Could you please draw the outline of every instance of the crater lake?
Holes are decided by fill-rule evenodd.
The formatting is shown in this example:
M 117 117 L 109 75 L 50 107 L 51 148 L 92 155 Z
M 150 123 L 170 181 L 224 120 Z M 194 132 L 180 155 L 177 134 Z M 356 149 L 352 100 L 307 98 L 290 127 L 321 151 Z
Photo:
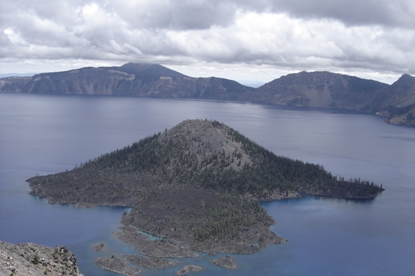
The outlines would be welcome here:
M 295 110 L 275 106 L 225 102 L 164 99 L 60 96 L 0 94 L 0 240 L 13 243 L 30 242 L 51 246 L 64 245 L 76 255 L 81 272 L 85 275 L 117 275 L 99 268 L 93 263 L 97 257 L 137 252 L 111 234 L 117 230 L 124 208 L 101 207 L 82 209 L 72 206 L 50 205 L 46 201 L 29 195 L 29 187 L 25 180 L 33 176 L 60 172 L 105 153 L 118 149 L 177 124 L 186 119 L 212 119 L 225 123 L 276 154 L 322 165 L 334 175 L 342 176 L 346 179 L 359 177 L 382 185 L 386 190 L 373 200 L 361 201 L 311 197 L 263 203 L 264 207 L 277 223 L 270 228 L 278 235 L 289 240 L 285 243 L 271 246 L 253 255 L 231 255 L 238 264 L 237 270 L 229 270 L 212 265 L 210 260 L 219 257 L 203 254 L 193 259 L 180 259 L 180 264 L 170 269 L 158 270 L 143 269 L 143 275 L 171 275 L 188 263 L 204 267 L 197 275 L 291 275 L 415 275 L 415 129 L 387 124 L 380 117 L 368 115 L 325 110 Z M 95 252 L 91 245 L 101 242 L 108 246 L 108 252 Z

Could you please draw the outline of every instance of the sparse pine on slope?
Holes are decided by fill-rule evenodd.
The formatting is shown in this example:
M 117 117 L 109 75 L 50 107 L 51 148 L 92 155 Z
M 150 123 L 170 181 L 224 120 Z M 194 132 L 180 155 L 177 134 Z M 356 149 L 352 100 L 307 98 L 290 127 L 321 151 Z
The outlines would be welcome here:
M 255 143 L 235 130 L 217 121 L 199 120 L 187 120 L 168 130 L 150 136 L 122 149 L 101 156 L 89 161 L 70 171 L 47 176 L 40 176 L 29 179 L 32 194 L 49 199 L 52 203 L 75 204 L 82 206 L 89 205 L 133 206 L 131 213 L 125 215 L 122 220 L 124 224 L 136 227 L 150 233 L 185 242 L 195 249 L 204 251 L 244 253 L 253 252 L 268 244 L 282 241 L 267 228 L 274 222 L 258 204 L 256 200 L 269 200 L 297 196 L 301 193 L 347 198 L 374 198 L 382 189 L 375 184 L 357 180 L 350 183 L 336 178 L 320 166 L 278 156 Z M 258 244 L 253 248 L 248 244 Z

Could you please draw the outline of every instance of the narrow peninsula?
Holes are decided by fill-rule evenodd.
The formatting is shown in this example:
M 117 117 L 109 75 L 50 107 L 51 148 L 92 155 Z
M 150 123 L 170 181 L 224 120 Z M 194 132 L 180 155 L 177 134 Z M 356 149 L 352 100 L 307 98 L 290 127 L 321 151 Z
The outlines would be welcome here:
M 284 198 L 299 197 L 303 194 L 352 199 L 371 199 L 384 189 L 375 184 L 359 180 L 345 181 L 334 176 L 321 166 L 278 156 L 252 141 L 237 131 L 220 122 L 207 120 L 186 120 L 172 128 L 141 140 L 131 145 L 86 162 L 69 171 L 45 176 L 38 176 L 28 179 L 33 195 L 48 199 L 50 203 L 73 204 L 81 207 L 98 206 L 132 206 L 131 212 L 126 212 L 121 219 L 123 226 L 116 235 L 147 256 L 156 258 L 197 256 L 196 251 L 211 253 L 253 253 L 272 243 L 280 243 L 285 240 L 277 236 L 268 228 L 275 222 L 259 204 L 260 201 L 276 200 Z M 148 239 L 149 233 L 157 238 Z

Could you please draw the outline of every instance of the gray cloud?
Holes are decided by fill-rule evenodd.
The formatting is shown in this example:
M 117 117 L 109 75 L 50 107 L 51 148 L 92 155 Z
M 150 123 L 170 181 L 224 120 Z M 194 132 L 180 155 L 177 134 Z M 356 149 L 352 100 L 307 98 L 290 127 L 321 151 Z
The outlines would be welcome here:
M 207 29 L 214 25 L 225 26 L 233 22 L 236 6 L 234 3 L 226 1 L 148 1 L 147 3 L 139 2 L 134 2 L 130 5 L 113 7 L 113 9 L 123 15 L 132 26 L 154 29 L 177 29 L 181 30 L 192 29 Z
M 415 27 L 415 2 L 410 0 L 351 0 L 347 1 L 339 0 L 310 0 L 306 1 L 298 0 L 292 0 L 288 1 L 280 0 L 273 1 L 273 10 L 286 12 L 294 16 L 302 18 L 328 18 L 338 20 L 347 25 L 379 25 L 391 27 L 402 27 L 411 28 Z
M 85 0 L 59 0 L 50 2 L 38 0 L 17 0 L 13 1 L 2 1 L 0 9 L 0 64 L 24 67 L 36 63 L 48 63 L 52 66 L 63 64 L 68 67 L 72 66 L 121 63 L 129 61 L 155 62 L 174 65 L 183 64 L 191 65 L 200 64 L 217 68 L 227 66 L 231 67 L 268 66 L 294 71 L 305 70 L 362 71 L 369 70 L 385 75 L 407 73 L 415 74 L 415 19 L 415 2 L 408 0 L 352 0 L 348 1 L 332 0 L 285 1 L 281 0 L 180 0 L 127 0 L 100 2 Z

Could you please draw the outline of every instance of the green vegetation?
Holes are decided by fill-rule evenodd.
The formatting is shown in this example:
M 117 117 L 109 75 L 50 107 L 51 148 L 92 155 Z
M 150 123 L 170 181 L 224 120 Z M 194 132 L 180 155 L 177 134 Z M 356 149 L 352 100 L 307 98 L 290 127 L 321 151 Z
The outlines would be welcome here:
M 76 191 L 83 190 L 87 187 L 92 188 L 99 194 L 111 196 L 115 198 L 125 196 L 132 191 L 134 183 L 141 182 L 139 178 L 146 178 L 146 181 L 168 183 L 172 185 L 180 185 L 204 188 L 230 193 L 244 194 L 248 193 L 265 200 L 274 192 L 287 193 L 291 191 L 328 196 L 359 198 L 374 197 L 380 190 L 379 186 L 366 181 L 356 180 L 345 181 L 334 176 L 325 170 L 322 166 L 278 156 L 253 142 L 238 132 L 214 121 L 211 126 L 222 130 L 232 143 L 241 144 L 241 148 L 237 148 L 232 152 L 227 154 L 222 147 L 216 148 L 211 144 L 201 142 L 200 136 L 189 139 L 167 136 L 167 131 L 163 134 L 159 133 L 119 150 L 106 154 L 82 164 L 70 172 L 47 177 L 55 183 L 59 182 L 66 187 L 76 188 L 62 191 L 54 196 L 68 198 L 80 196 Z M 241 165 L 243 156 L 249 156 L 252 162 Z M 190 149 L 197 148 L 195 152 Z
M 216 121 L 198 120 L 187 120 L 171 129 L 156 134 L 124 148 L 88 161 L 70 171 L 48 176 L 38 176 L 28 180 L 32 189 L 32 194 L 47 198 L 53 203 L 88 205 L 112 205 L 133 206 L 133 211 L 123 216 L 122 222 L 153 234 L 202 243 L 208 240 L 243 240 L 247 238 L 243 233 L 247 229 L 259 227 L 266 230 L 274 222 L 255 200 L 269 200 L 297 195 L 302 193 L 323 196 L 358 199 L 373 198 L 384 189 L 375 184 L 357 179 L 349 181 L 335 177 L 320 166 L 278 156 L 253 142 L 238 132 Z M 258 243 L 263 236 L 248 232 L 252 241 Z
M 32 263 L 36 265 L 40 263 L 40 259 L 37 251 L 36 251 L 32 261 Z
M 221 239 L 233 239 L 238 238 L 241 228 L 248 228 L 258 223 L 265 222 L 270 226 L 272 222 L 269 218 L 266 212 L 257 202 L 248 200 L 243 198 L 236 202 L 235 198 L 228 198 L 225 200 L 233 202 L 224 208 L 213 208 L 204 214 L 204 221 L 198 225 L 194 225 L 194 236 L 199 242 L 213 237 Z

